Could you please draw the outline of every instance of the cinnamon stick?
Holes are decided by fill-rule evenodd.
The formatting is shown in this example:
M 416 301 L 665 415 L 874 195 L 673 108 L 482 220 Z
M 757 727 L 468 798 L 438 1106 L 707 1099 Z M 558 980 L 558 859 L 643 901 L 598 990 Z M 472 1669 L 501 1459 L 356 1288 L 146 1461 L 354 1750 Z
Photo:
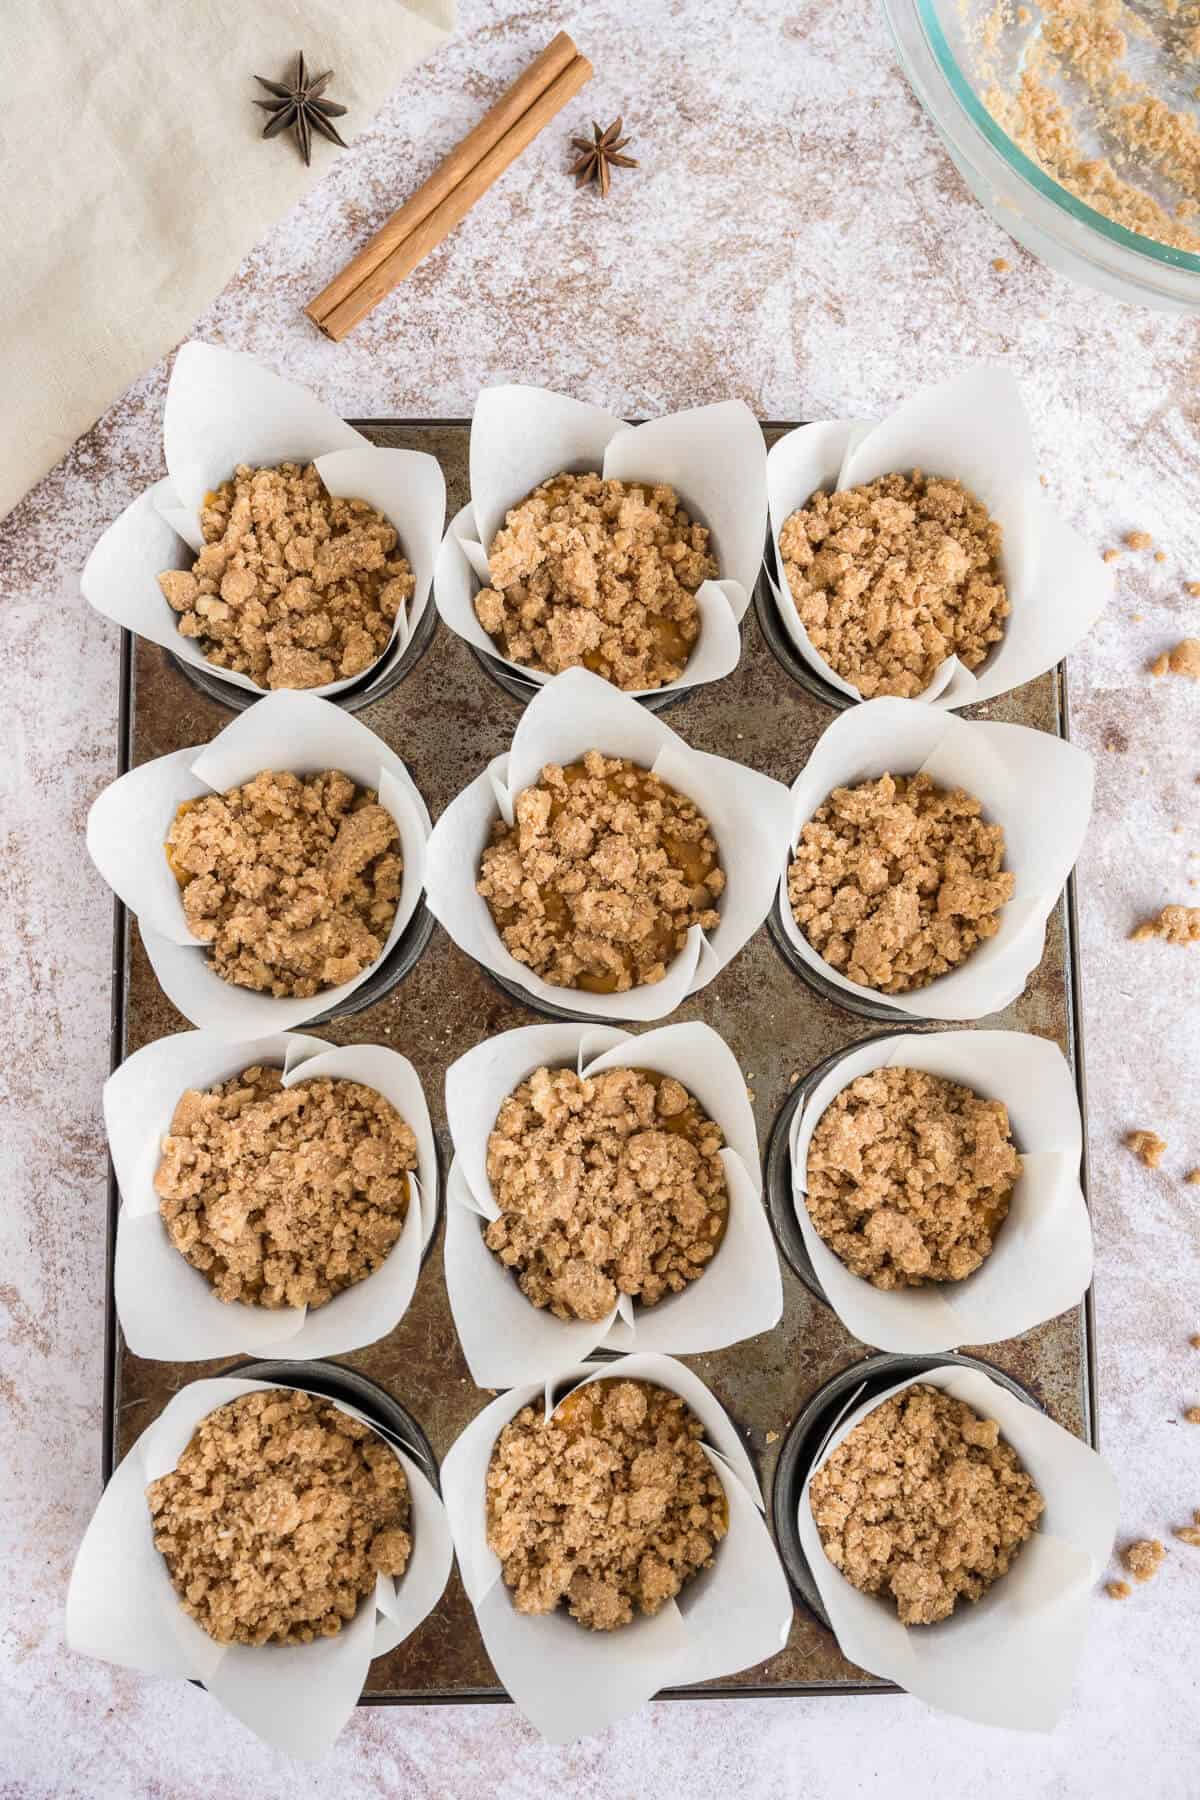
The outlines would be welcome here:
M 437 245 L 538 133 L 591 77 L 592 67 L 567 34 L 560 32 L 471 132 L 441 163 L 421 188 L 392 215 L 344 269 L 305 308 L 306 315 L 329 337 L 338 342 Z

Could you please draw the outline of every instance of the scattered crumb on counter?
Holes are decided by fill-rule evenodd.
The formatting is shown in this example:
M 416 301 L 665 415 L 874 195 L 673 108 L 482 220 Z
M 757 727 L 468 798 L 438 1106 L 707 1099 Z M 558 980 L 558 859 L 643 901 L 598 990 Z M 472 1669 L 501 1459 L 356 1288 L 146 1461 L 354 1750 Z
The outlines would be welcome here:
M 1102 559 L 1105 563 L 1112 564 L 1120 559 L 1121 553 L 1119 549 L 1111 547 L 1103 552 Z
M 1185 1182 L 1190 1185 L 1200 1185 L 1200 1167 L 1191 1169 L 1184 1178 Z M 1200 1335 L 1191 1340 L 1196 1347 L 1200 1347 Z
M 1166 674 L 1183 675 L 1200 681 L 1200 639 L 1187 637 L 1168 651 L 1162 652 L 1149 666 L 1150 673 L 1157 678 Z
M 1127 1132 L 1123 1142 L 1147 1168 L 1157 1168 L 1168 1146 L 1166 1142 L 1153 1131 L 1140 1129 Z
M 1008 260 L 1003 257 L 997 257 L 992 260 L 992 268 L 997 272 L 1006 272 L 1010 267 Z
M 1200 908 L 1172 904 L 1164 907 L 1156 918 L 1143 921 L 1130 934 L 1130 941 L 1145 941 L 1153 939 L 1160 939 L 1167 943 L 1183 945 L 1200 942 Z
M 1186 584 L 1186 590 L 1190 597 L 1200 598 L 1200 581 L 1191 581 Z
M 1183 1415 L 1187 1423 L 1200 1424 L 1200 1406 L 1193 1406 L 1186 1409 Z
M 1166 1554 L 1163 1544 L 1157 1539 L 1134 1540 L 1121 1551 L 1121 1562 L 1137 1583 L 1147 1582 L 1155 1576 Z
M 1192 1547 L 1200 1547 L 1200 1526 L 1190 1525 L 1174 1529 L 1174 1534 L 1177 1538 Z
M 1115 1599 L 1123 1599 L 1130 1596 L 1132 1590 L 1129 1584 L 1121 1579 L 1106 1584 L 1106 1594 Z
M 1158 563 L 1162 563 L 1167 560 L 1165 551 L 1159 550 L 1154 553 L 1154 560 Z
M 1123 540 L 1124 544 L 1131 550 L 1139 551 L 1149 548 L 1153 542 L 1152 535 L 1138 528 L 1125 533 Z
M 778 1441 L 780 1434 L 774 1430 L 768 1430 L 765 1436 L 765 1440 L 768 1445 L 773 1444 Z

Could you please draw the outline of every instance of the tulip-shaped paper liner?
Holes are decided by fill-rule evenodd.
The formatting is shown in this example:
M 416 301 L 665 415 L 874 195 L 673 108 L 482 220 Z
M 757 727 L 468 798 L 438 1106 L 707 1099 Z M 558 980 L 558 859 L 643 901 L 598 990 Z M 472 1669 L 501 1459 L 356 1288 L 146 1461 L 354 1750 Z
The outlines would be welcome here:
M 840 1648 L 850 1662 L 892 1681 L 936 1708 L 981 1723 L 1026 1730 L 1050 1730 L 1066 1705 L 1082 1645 L 1090 1596 L 1109 1556 L 1117 1522 L 1117 1490 L 1111 1471 L 1099 1455 L 1031 1405 L 976 1370 L 951 1367 L 933 1368 L 870 1399 L 839 1423 L 808 1475 L 799 1501 L 800 1541 Z M 960 1601 L 953 1615 L 933 1625 L 908 1627 L 901 1625 L 890 1597 L 862 1593 L 826 1557 L 809 1504 L 810 1480 L 860 1420 L 892 1396 L 916 1384 L 937 1386 L 997 1424 L 1046 1502 L 1039 1524 L 1010 1567 L 977 1602 Z
M 442 1488 L 463 1581 L 495 1672 L 519 1708 L 547 1741 L 563 1744 L 599 1730 L 636 1710 L 662 1688 L 687 1685 L 747 1668 L 777 1653 L 788 1639 L 793 1611 L 790 1590 L 762 1517 L 760 1489 L 736 1428 L 698 1376 L 670 1357 L 640 1352 L 607 1364 L 584 1363 L 563 1371 L 553 1384 L 533 1384 L 502 1394 L 467 1426 L 442 1463 Z M 569 1392 L 593 1380 L 644 1381 L 679 1394 L 705 1427 L 705 1453 L 720 1477 L 729 1504 L 728 1532 L 718 1545 L 711 1564 L 652 1616 L 636 1615 L 632 1623 L 613 1631 L 593 1631 L 572 1620 L 564 1609 L 541 1616 L 519 1613 L 502 1578 L 500 1560 L 487 1544 L 486 1475 L 502 1427 L 528 1404 L 550 1414 Z
M 114 1262 L 114 1293 L 119 1322 L 129 1347 L 139 1356 L 176 1362 L 271 1351 L 296 1359 L 343 1354 L 386 1336 L 405 1314 L 415 1289 L 423 1252 L 437 1221 L 437 1160 L 433 1131 L 420 1081 L 409 1060 L 386 1047 L 358 1044 L 335 1048 L 317 1038 L 288 1033 L 237 1044 L 205 1032 L 189 1032 L 156 1040 L 127 1059 L 104 1085 L 104 1111 L 111 1156 L 122 1198 Z M 409 1204 L 400 1237 L 379 1268 L 317 1309 L 264 1307 L 220 1300 L 207 1278 L 174 1247 L 161 1220 L 154 1179 L 176 1104 L 189 1088 L 203 1091 L 261 1064 L 282 1068 L 284 1088 L 318 1078 L 360 1083 L 383 1095 L 411 1128 L 417 1141 L 417 1168 L 409 1173 Z
M 89 557 L 80 583 L 85 597 L 99 613 L 167 650 L 187 664 L 254 695 L 265 691 L 249 676 L 214 664 L 178 627 L 179 616 L 163 596 L 157 577 L 166 569 L 189 568 L 204 542 L 199 516 L 207 494 L 232 477 L 237 466 L 274 467 L 283 462 L 314 463 L 329 494 L 365 500 L 394 526 L 414 577 L 414 595 L 398 609 L 390 643 L 369 668 L 306 691 L 330 697 L 399 660 L 428 605 L 445 513 L 445 483 L 436 459 L 422 451 L 374 446 L 307 391 L 262 367 L 251 356 L 192 341 L 179 350 L 168 389 L 164 425 L 167 477 L 143 492 L 104 533 Z
M 375 734 L 339 707 L 309 694 L 282 692 L 268 696 L 238 716 L 207 745 L 181 749 L 128 772 L 101 793 L 89 813 L 86 842 L 93 861 L 120 899 L 136 914 L 148 956 L 166 996 L 191 1023 L 229 1038 L 247 1038 L 296 1027 L 346 1000 L 393 948 L 415 913 L 421 897 L 430 824 L 427 810 L 401 759 Z M 308 997 L 279 998 L 226 982 L 213 970 L 206 947 L 188 929 L 178 883 L 167 862 L 163 844 L 182 802 L 244 784 L 263 770 L 288 771 L 304 776 L 338 769 L 360 786 L 372 788 L 398 826 L 403 867 L 399 904 L 381 956 L 352 979 Z
M 92 1517 L 76 1559 L 67 1600 L 66 1636 L 72 1650 L 150 1674 L 201 1681 L 215 1698 L 263 1741 L 300 1759 L 314 1760 L 330 1748 L 358 1701 L 371 1659 L 399 1646 L 438 1603 L 448 1579 L 454 1552 L 447 1517 L 436 1489 L 414 1460 L 415 1452 L 349 1404 L 331 1400 L 341 1411 L 371 1427 L 396 1455 L 407 1475 L 411 1504 L 412 1554 L 401 1578 L 378 1575 L 375 1592 L 336 1636 L 296 1645 L 221 1646 L 183 1610 L 154 1541 L 145 1487 L 175 1467 L 204 1416 L 248 1393 L 288 1384 L 226 1377 L 186 1385 L 139 1438 L 114 1473 Z
M 1078 1172 L 1082 1151 L 1082 1123 L 1071 1069 L 1056 1044 L 1025 1033 L 982 1030 L 878 1037 L 841 1058 L 794 1114 L 789 1138 L 795 1211 L 813 1269 L 834 1311 L 857 1340 L 885 1351 L 924 1353 L 1013 1339 L 1079 1302 L 1092 1278 L 1092 1237 Z M 807 1157 L 814 1129 L 837 1095 L 858 1077 L 880 1068 L 915 1068 L 968 1087 L 982 1099 L 1001 1101 L 1008 1109 L 1012 1137 L 1022 1157 L 1022 1169 L 992 1251 L 981 1267 L 964 1280 L 882 1291 L 849 1270 L 816 1232 L 805 1204 Z
M 942 707 L 958 707 L 1005 693 L 1055 666 L 1090 629 L 1113 594 L 1113 572 L 1044 497 L 1038 478 L 1030 425 L 1016 382 L 1003 368 L 980 368 L 916 394 L 881 421 L 830 420 L 802 426 L 778 439 L 767 456 L 767 482 L 774 557 L 770 586 L 782 624 L 800 655 L 828 684 L 855 701 L 862 698 L 858 687 L 836 672 L 812 644 L 788 587 L 778 540 L 785 521 L 819 490 L 846 490 L 891 474 L 922 473 L 960 480 L 987 508 L 1002 529 L 1000 568 L 1011 610 L 1002 622 L 1004 635 L 974 672 L 953 655 L 943 661 L 918 699 Z
M 665 1026 L 638 1037 L 610 1027 L 557 1023 L 518 1029 L 487 1040 L 460 1058 L 446 1073 L 446 1105 L 456 1159 L 449 1178 L 445 1265 L 448 1296 L 467 1364 L 477 1385 L 496 1388 L 520 1385 L 586 1357 L 594 1348 L 692 1354 L 719 1348 L 770 1329 L 782 1314 L 782 1286 L 772 1234 L 761 1200 L 761 1179 L 756 1130 L 739 1064 L 721 1038 L 704 1023 L 688 1022 Z M 586 1078 L 623 1066 L 647 1070 L 679 1081 L 721 1129 L 729 1212 L 722 1242 L 698 1279 L 649 1308 L 622 1294 L 610 1314 L 601 1321 L 564 1320 L 532 1304 L 484 1241 L 483 1226 L 500 1214 L 487 1173 L 487 1144 L 503 1100 L 541 1066 L 570 1067 Z
M 717 403 L 633 426 L 594 406 L 542 389 L 512 385 L 483 389 L 476 402 L 470 442 L 471 499 L 452 521 L 439 552 L 435 580 L 435 603 L 445 623 L 479 652 L 504 662 L 524 678 L 540 685 L 551 679 L 546 673 L 504 658 L 475 615 L 474 597 L 489 582 L 488 551 L 508 512 L 545 480 L 564 472 L 600 471 L 606 479 L 672 485 L 689 516 L 710 530 L 710 548 L 721 577 L 703 582 L 696 594 L 701 631 L 682 674 L 654 692 L 693 687 L 731 673 L 740 655 L 739 627 L 760 569 L 766 525 L 765 444 L 755 416 L 739 400 Z
M 770 909 L 778 869 L 789 841 L 790 807 L 787 790 L 770 778 L 727 759 L 692 750 L 675 732 L 631 698 L 587 671 L 573 669 L 554 678 L 529 704 L 518 723 L 509 752 L 496 758 L 451 804 L 438 820 L 428 846 L 426 885 L 428 906 L 458 945 L 480 963 L 548 1006 L 607 1020 L 651 1020 L 665 1017 L 688 996 L 706 986 L 758 929 Z M 710 821 L 727 884 L 716 903 L 721 920 L 709 934 L 694 926 L 660 982 L 609 995 L 550 985 L 510 955 L 476 886 L 481 858 L 497 815 L 511 825 L 516 796 L 539 779 L 543 765 L 579 762 L 589 750 L 633 760 L 691 799 Z
M 817 954 L 795 921 L 787 895 L 788 864 L 779 883 L 779 918 L 785 935 L 803 961 L 841 989 L 921 1019 L 976 1019 L 1003 1009 L 1020 994 L 1043 952 L 1046 923 L 1080 851 L 1090 814 L 1094 770 L 1089 754 L 1051 734 L 1011 724 L 961 720 L 954 714 L 911 701 L 881 698 L 845 711 L 825 730 L 792 788 L 791 844 L 796 847 L 803 827 L 834 790 L 877 779 L 886 773 L 907 777 L 923 772 L 942 789 L 962 788 L 981 802 L 984 820 L 1004 828 L 1005 866 L 1015 877 L 1014 896 L 1003 906 L 996 935 L 975 947 L 961 965 L 924 986 L 905 993 L 884 993 L 849 980 Z

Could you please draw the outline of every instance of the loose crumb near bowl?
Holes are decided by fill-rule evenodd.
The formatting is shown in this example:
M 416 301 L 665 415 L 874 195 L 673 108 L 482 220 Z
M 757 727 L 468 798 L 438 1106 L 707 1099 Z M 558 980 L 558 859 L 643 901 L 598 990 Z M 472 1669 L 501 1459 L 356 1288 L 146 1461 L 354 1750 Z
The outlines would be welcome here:
M 220 1407 L 201 1421 L 175 1467 L 146 1488 L 155 1542 L 184 1609 L 218 1644 L 294 1645 L 336 1635 L 374 1591 L 378 1574 L 402 1576 L 411 1551 L 409 1491 L 404 1469 L 391 1449 L 365 1425 L 328 1403 L 297 1390 L 269 1389 L 252 1392 Z
M 187 1090 L 176 1105 L 154 1183 L 164 1224 L 173 1246 L 203 1274 L 220 1300 L 270 1308 L 319 1307 L 380 1268 L 402 1233 L 410 1198 L 408 1172 L 417 1168 L 416 1135 L 382 1094 L 357 1082 L 319 1077 L 284 1087 L 280 1069 L 256 1065 L 208 1090 Z
M 708 930 L 720 923 L 716 902 L 726 885 L 718 848 L 707 819 L 694 802 L 627 758 L 607 758 L 593 749 L 578 764 L 544 766 L 538 781 L 516 797 L 512 827 L 498 818 L 482 856 L 477 887 L 511 956 L 552 985 L 595 993 L 615 993 L 662 980 L 693 926 Z
M 1002 636 L 1011 604 L 999 569 L 1002 530 L 983 505 L 956 480 L 928 476 L 917 470 L 830 493 L 819 491 L 785 521 L 778 538 L 784 574 L 800 620 L 815 651 L 865 698 L 884 696 L 916 697 L 927 689 L 941 663 L 955 655 L 969 671 L 979 667 Z
M 1171 650 L 1162 652 L 1150 665 L 1150 673 L 1157 678 L 1167 674 L 1181 675 L 1200 681 L 1200 638 L 1189 637 L 1176 644 Z
M 582 1077 L 573 1068 L 536 1069 L 502 1104 L 487 1146 L 487 1172 L 501 1216 L 486 1226 L 485 1243 L 514 1275 L 529 1301 L 563 1319 L 602 1320 L 623 1293 L 650 1307 L 701 1277 L 719 1246 L 728 1216 L 728 1193 L 721 1156 L 722 1133 L 680 1082 L 650 1071 L 625 1067 Z
M 178 628 L 216 668 L 239 672 L 264 689 L 305 689 L 359 676 L 379 658 L 392 639 L 396 617 L 415 593 L 412 569 L 400 549 L 396 529 L 364 500 L 330 495 L 313 465 L 281 464 L 276 468 L 242 466 L 209 497 L 200 515 L 205 544 L 189 570 L 167 569 L 157 578 L 164 597 L 179 616 Z
M 835 789 L 804 826 L 788 872 L 788 897 L 796 924 L 817 953 L 835 969 L 859 985 L 890 994 L 917 990 L 961 964 L 980 943 L 994 936 L 1000 927 L 1002 906 L 1013 896 L 1014 876 L 1002 868 L 1005 848 L 1003 828 L 983 820 L 981 802 L 961 789 L 943 790 L 924 774 L 911 777 L 884 775 L 877 780 Z
M 381 956 L 398 906 L 403 868 L 398 826 L 371 789 L 360 788 L 343 773 L 330 770 L 308 777 L 267 770 L 237 788 L 182 803 L 170 828 L 165 846 L 169 865 L 180 884 L 188 929 L 207 944 L 214 973 L 231 983 L 278 997 L 310 996 L 354 978 Z
M 504 1427 L 496 1441 L 486 1479 L 487 1543 L 501 1561 L 503 1577 L 519 1613 L 548 1614 L 563 1606 L 579 1624 L 601 1631 L 628 1625 L 637 1614 L 654 1615 L 711 1561 L 728 1527 L 728 1507 L 721 1480 L 702 1450 L 703 1425 L 679 1396 L 651 1383 L 613 1379 L 593 1382 L 569 1395 L 547 1421 L 541 1406 L 526 1406 Z
M 510 511 L 489 549 L 489 584 L 474 601 L 476 616 L 505 659 L 551 674 L 583 666 L 625 690 L 655 690 L 681 676 L 701 631 L 696 589 L 719 573 L 706 528 L 691 519 L 672 486 L 606 479 L 595 473 L 560 474 L 546 481 Z
M 938 1388 L 917 1383 L 874 1408 L 849 1433 L 809 1482 L 809 1502 L 826 1556 L 855 1588 L 892 1598 L 903 1625 L 932 1624 L 950 1615 L 961 1600 L 977 1600 L 1006 1572 L 1035 1529 L 1044 1508 L 1043 1498 L 996 1424 Z
M 836 1096 L 817 1123 L 807 1151 L 805 1204 L 816 1231 L 851 1272 L 884 1291 L 962 1280 L 980 1267 L 992 1251 L 1022 1165 L 1012 1142 L 1007 1111 L 1002 1102 L 982 1099 L 968 1087 L 918 1069 L 885 1066 L 858 1077 Z

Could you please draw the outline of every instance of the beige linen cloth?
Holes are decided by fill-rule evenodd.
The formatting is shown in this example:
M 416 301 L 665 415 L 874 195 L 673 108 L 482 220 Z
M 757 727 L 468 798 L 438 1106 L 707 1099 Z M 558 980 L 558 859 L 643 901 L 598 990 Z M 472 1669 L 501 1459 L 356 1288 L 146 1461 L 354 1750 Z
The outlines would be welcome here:
M 336 71 L 327 93 L 349 109 L 335 124 L 348 143 L 412 66 L 445 39 L 454 25 L 455 0 L 102 0 L 5 0 L 0 38 L 0 520 L 136 376 L 177 343 L 260 237 L 344 152 L 313 134 L 312 167 L 306 170 L 291 132 L 265 142 L 259 138 L 267 116 L 252 103 L 266 95 L 251 78 L 289 79 L 300 49 L 311 72 Z

